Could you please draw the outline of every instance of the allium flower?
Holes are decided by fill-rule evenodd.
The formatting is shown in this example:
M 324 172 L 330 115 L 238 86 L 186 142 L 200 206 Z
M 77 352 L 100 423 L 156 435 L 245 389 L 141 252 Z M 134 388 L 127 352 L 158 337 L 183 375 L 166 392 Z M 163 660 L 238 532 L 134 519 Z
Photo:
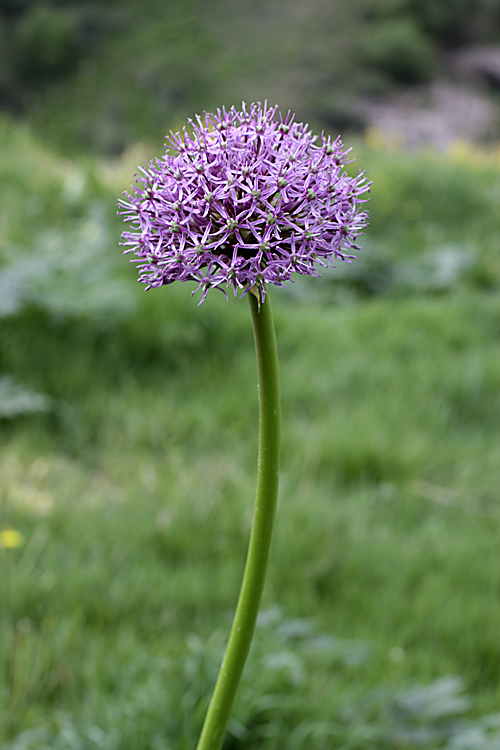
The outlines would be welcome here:
M 232 287 L 235 295 L 252 289 L 263 301 L 268 283 L 281 286 L 295 274 L 319 276 L 317 266 L 328 266 L 337 259 L 351 261 L 349 250 L 357 249 L 356 237 L 367 224 L 368 215 L 363 209 L 369 187 L 363 173 L 351 178 L 342 168 L 350 161 L 340 139 L 313 136 L 307 125 L 296 123 L 289 113 L 284 120 L 276 108 L 253 104 L 238 111 L 234 107 L 190 121 L 191 129 L 166 137 L 167 153 L 143 168 L 127 201 L 120 200 L 120 213 L 134 230 L 123 232 L 123 245 L 138 256 L 139 278 L 151 288 L 179 281 L 196 281 L 202 292 L 202 302 L 210 288 Z

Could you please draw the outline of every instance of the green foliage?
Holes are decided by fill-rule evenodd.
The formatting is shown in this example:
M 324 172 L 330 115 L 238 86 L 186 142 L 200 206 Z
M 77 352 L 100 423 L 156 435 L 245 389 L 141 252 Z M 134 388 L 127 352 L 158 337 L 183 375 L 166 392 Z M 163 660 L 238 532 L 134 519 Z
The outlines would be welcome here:
M 362 55 L 368 67 L 365 88 L 389 86 L 391 82 L 402 85 L 411 85 L 429 81 L 439 70 L 438 61 L 442 50 L 462 45 L 494 41 L 500 32 L 500 14 L 496 4 L 485 0 L 407 0 L 364 0 L 365 23 L 360 29 Z M 373 76 L 373 71 L 377 72 L 382 79 Z
M 0 161 L 0 282 L 9 292 L 0 327 L 0 371 L 7 419 L 0 421 L 0 531 L 15 529 L 25 540 L 21 547 L 0 547 L 0 744 L 10 750 L 75 749 L 137 750 L 193 747 L 234 607 L 244 559 L 255 480 L 257 409 L 254 354 L 247 302 L 211 295 L 200 309 L 182 284 L 145 294 L 120 254 L 114 206 L 126 164 L 60 160 L 39 146 L 25 129 L 3 122 Z M 372 180 L 372 226 L 363 245 L 361 262 L 342 265 L 324 279 L 298 281 L 274 300 L 282 372 L 284 435 L 281 499 L 264 612 L 227 741 L 227 750 L 337 748 L 389 750 L 395 746 L 490 750 L 498 741 L 500 589 L 498 491 L 500 452 L 497 435 L 500 410 L 498 215 L 499 174 L 495 161 L 473 154 L 463 161 L 355 149 Z M 20 401 L 21 388 L 42 401 Z
M 486 0 L 343 0 L 332 3 L 311 3 L 299 0 L 293 12 L 286 0 L 232 4 L 226 0 L 140 1 L 45 0 L 38 2 L 9 2 L 0 3 L 0 107 L 5 111 L 27 116 L 59 152 L 75 154 L 83 149 L 108 155 L 119 154 L 131 143 L 144 139 L 160 146 L 165 133 L 198 111 L 255 100 L 277 102 L 285 111 L 290 106 L 304 119 L 336 131 L 358 131 L 364 127 L 353 95 L 361 92 L 386 93 L 396 86 L 417 84 L 446 73 L 446 52 L 455 46 L 494 43 L 500 35 L 500 14 L 497 3 Z
M 304 711 L 304 691 L 309 690 L 312 675 L 328 668 L 335 670 L 345 668 L 355 674 L 367 656 L 361 644 L 320 634 L 307 619 L 284 618 L 276 608 L 264 611 L 229 731 L 226 748 L 279 747 L 285 739 L 290 750 L 307 747 L 313 750 L 341 745 L 352 750 L 363 750 L 369 741 L 370 747 L 383 749 L 401 745 L 415 747 L 443 745 L 449 750 L 473 747 L 482 750 L 494 747 L 500 736 L 500 713 L 473 720 L 463 718 L 472 701 L 462 693 L 463 685 L 458 678 L 444 678 L 429 685 L 400 691 L 373 690 L 368 695 L 322 701 L 312 712 L 310 703 Z M 221 632 L 217 630 L 206 644 L 194 634 L 189 634 L 183 662 L 153 658 L 136 667 L 119 686 L 112 699 L 80 710 L 76 716 L 61 712 L 51 721 L 34 730 L 23 732 L 5 750 L 57 750 L 96 746 L 108 750 L 126 746 L 139 750 L 143 747 L 188 749 L 195 744 L 206 701 L 206 694 L 222 653 L 224 644 Z M 31 623 L 23 621 L 24 631 L 16 637 L 30 641 Z
M 363 54 L 366 63 L 397 83 L 408 85 L 425 82 L 431 79 L 435 72 L 436 66 L 433 57 L 434 52 L 430 40 L 410 20 L 403 18 L 384 21 L 373 24 L 367 28 L 364 35 Z
M 215 46 L 211 34 L 199 21 L 199 1 L 158 3 L 154 0 L 139 3 L 133 0 L 121 4 L 110 2 L 100 4 L 48 0 L 42 3 L 10 4 L 0 7 L 0 37 L 5 41 L 0 56 L 0 105 L 11 111 L 30 115 L 58 145 L 59 150 L 74 150 L 75 145 L 111 154 L 121 152 L 127 143 L 140 137 L 162 138 L 166 123 L 190 113 L 195 102 L 202 102 L 210 90 L 210 78 L 205 74 L 203 62 Z
M 500 29 L 500 13 L 497 4 L 488 0 L 438 0 L 408 0 L 408 9 L 421 27 L 447 46 L 454 47 L 462 43 L 471 43 L 483 41 L 489 41 L 497 37 Z
M 415 30 L 419 30 L 444 45 L 452 47 L 465 43 L 478 42 L 495 38 L 500 29 L 500 15 L 497 5 L 489 0 L 363 0 L 369 18 L 374 20 L 403 19 L 414 25 Z
M 46 411 L 50 409 L 50 400 L 46 397 L 33 392 L 14 382 L 8 377 L 0 377 L 0 419 L 11 418 L 26 414 Z
M 110 237 L 102 206 L 98 204 L 90 207 L 88 216 L 74 226 L 63 231 L 55 229 L 34 234 L 32 248 L 9 247 L 5 249 L 6 266 L 0 278 L 0 316 L 11 315 L 28 306 L 33 306 L 40 310 L 46 310 L 53 315 L 62 317 L 71 316 L 100 317 L 107 320 L 130 312 L 135 302 L 129 285 L 115 276 L 116 266 L 109 254 Z
M 73 65 L 78 54 L 76 31 L 73 19 L 64 11 L 49 6 L 36 4 L 29 12 L 22 16 L 15 28 L 15 49 L 19 71 L 23 79 L 32 83 L 44 78 L 57 76 L 62 74 Z
M 48 86 L 61 84 L 75 74 L 79 62 L 86 56 L 93 53 L 102 37 L 102 33 L 111 20 L 109 10 L 89 3 L 60 2 L 49 0 L 45 2 L 28 3 L 4 2 L 0 8 L 0 31 L 3 43 L 0 58 L 0 79 L 3 106 L 13 111 L 18 112 L 40 107 L 41 94 Z

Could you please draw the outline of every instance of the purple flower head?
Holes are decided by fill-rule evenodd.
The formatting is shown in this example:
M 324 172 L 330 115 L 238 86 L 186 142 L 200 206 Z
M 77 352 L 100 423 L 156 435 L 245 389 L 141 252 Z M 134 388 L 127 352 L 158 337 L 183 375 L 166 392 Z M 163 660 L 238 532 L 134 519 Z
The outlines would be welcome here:
M 122 233 L 123 245 L 138 256 L 139 279 L 151 288 L 179 281 L 196 281 L 204 299 L 210 288 L 232 287 L 235 295 L 251 290 L 263 300 L 269 283 L 281 286 L 295 274 L 319 276 L 317 266 L 326 266 L 338 259 L 349 262 L 354 256 L 346 253 L 357 248 L 356 237 L 367 224 L 368 214 L 363 209 L 370 186 L 362 173 L 352 178 L 342 168 L 350 161 L 340 139 L 313 136 L 304 124 L 296 123 L 290 113 L 284 119 L 276 108 L 253 104 L 239 111 L 233 108 L 190 121 L 191 129 L 167 137 L 167 153 L 142 169 L 131 194 L 125 193 L 128 200 L 120 200 L 120 213 L 133 229 Z

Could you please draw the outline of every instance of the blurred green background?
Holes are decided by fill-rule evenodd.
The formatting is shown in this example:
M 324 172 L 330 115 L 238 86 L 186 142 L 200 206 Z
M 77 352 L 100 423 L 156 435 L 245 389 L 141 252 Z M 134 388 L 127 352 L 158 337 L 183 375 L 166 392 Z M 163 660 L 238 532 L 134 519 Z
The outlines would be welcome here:
M 165 132 L 203 109 L 267 98 L 353 146 L 356 163 L 372 181 L 371 223 L 356 261 L 273 292 L 282 374 L 284 439 L 279 515 L 261 620 L 224 750 L 358 750 L 400 748 L 494 750 L 500 746 L 500 501 L 500 154 L 494 129 L 486 141 L 406 152 L 364 116 L 360 101 L 384 102 L 454 77 L 450 61 L 466 49 L 494 50 L 500 36 L 500 6 L 492 0 L 324 0 L 82 2 L 1 1 L 0 10 L 0 746 L 9 750 L 184 750 L 194 747 L 234 609 L 245 554 L 254 494 L 258 412 L 253 343 L 247 303 L 212 294 L 199 309 L 186 283 L 145 294 L 118 246 L 117 196 L 130 185 L 138 165 L 160 151 Z M 467 83 L 496 109 L 495 78 Z

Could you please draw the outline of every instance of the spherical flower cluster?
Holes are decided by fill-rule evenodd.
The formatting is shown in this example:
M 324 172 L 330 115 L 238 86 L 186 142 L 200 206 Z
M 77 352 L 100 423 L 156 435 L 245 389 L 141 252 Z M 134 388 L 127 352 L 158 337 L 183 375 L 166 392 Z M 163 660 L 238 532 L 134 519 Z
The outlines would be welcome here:
M 134 252 L 138 257 L 140 280 L 151 288 L 179 281 L 195 281 L 202 292 L 202 302 L 210 288 L 232 287 L 236 295 L 251 290 L 264 300 L 268 283 L 281 286 L 295 274 L 319 276 L 317 266 L 326 266 L 338 259 L 345 261 L 354 258 L 347 252 L 357 248 L 354 240 L 367 223 L 368 215 L 363 209 L 370 186 L 362 173 L 352 178 L 343 169 L 350 159 L 339 138 L 333 141 L 323 135 L 319 139 L 290 115 L 284 118 L 274 108 L 253 104 L 247 108 L 218 111 L 190 122 L 191 129 L 167 137 L 167 153 L 141 170 L 131 195 L 120 201 L 120 213 L 132 226 L 122 236 L 126 252 Z

